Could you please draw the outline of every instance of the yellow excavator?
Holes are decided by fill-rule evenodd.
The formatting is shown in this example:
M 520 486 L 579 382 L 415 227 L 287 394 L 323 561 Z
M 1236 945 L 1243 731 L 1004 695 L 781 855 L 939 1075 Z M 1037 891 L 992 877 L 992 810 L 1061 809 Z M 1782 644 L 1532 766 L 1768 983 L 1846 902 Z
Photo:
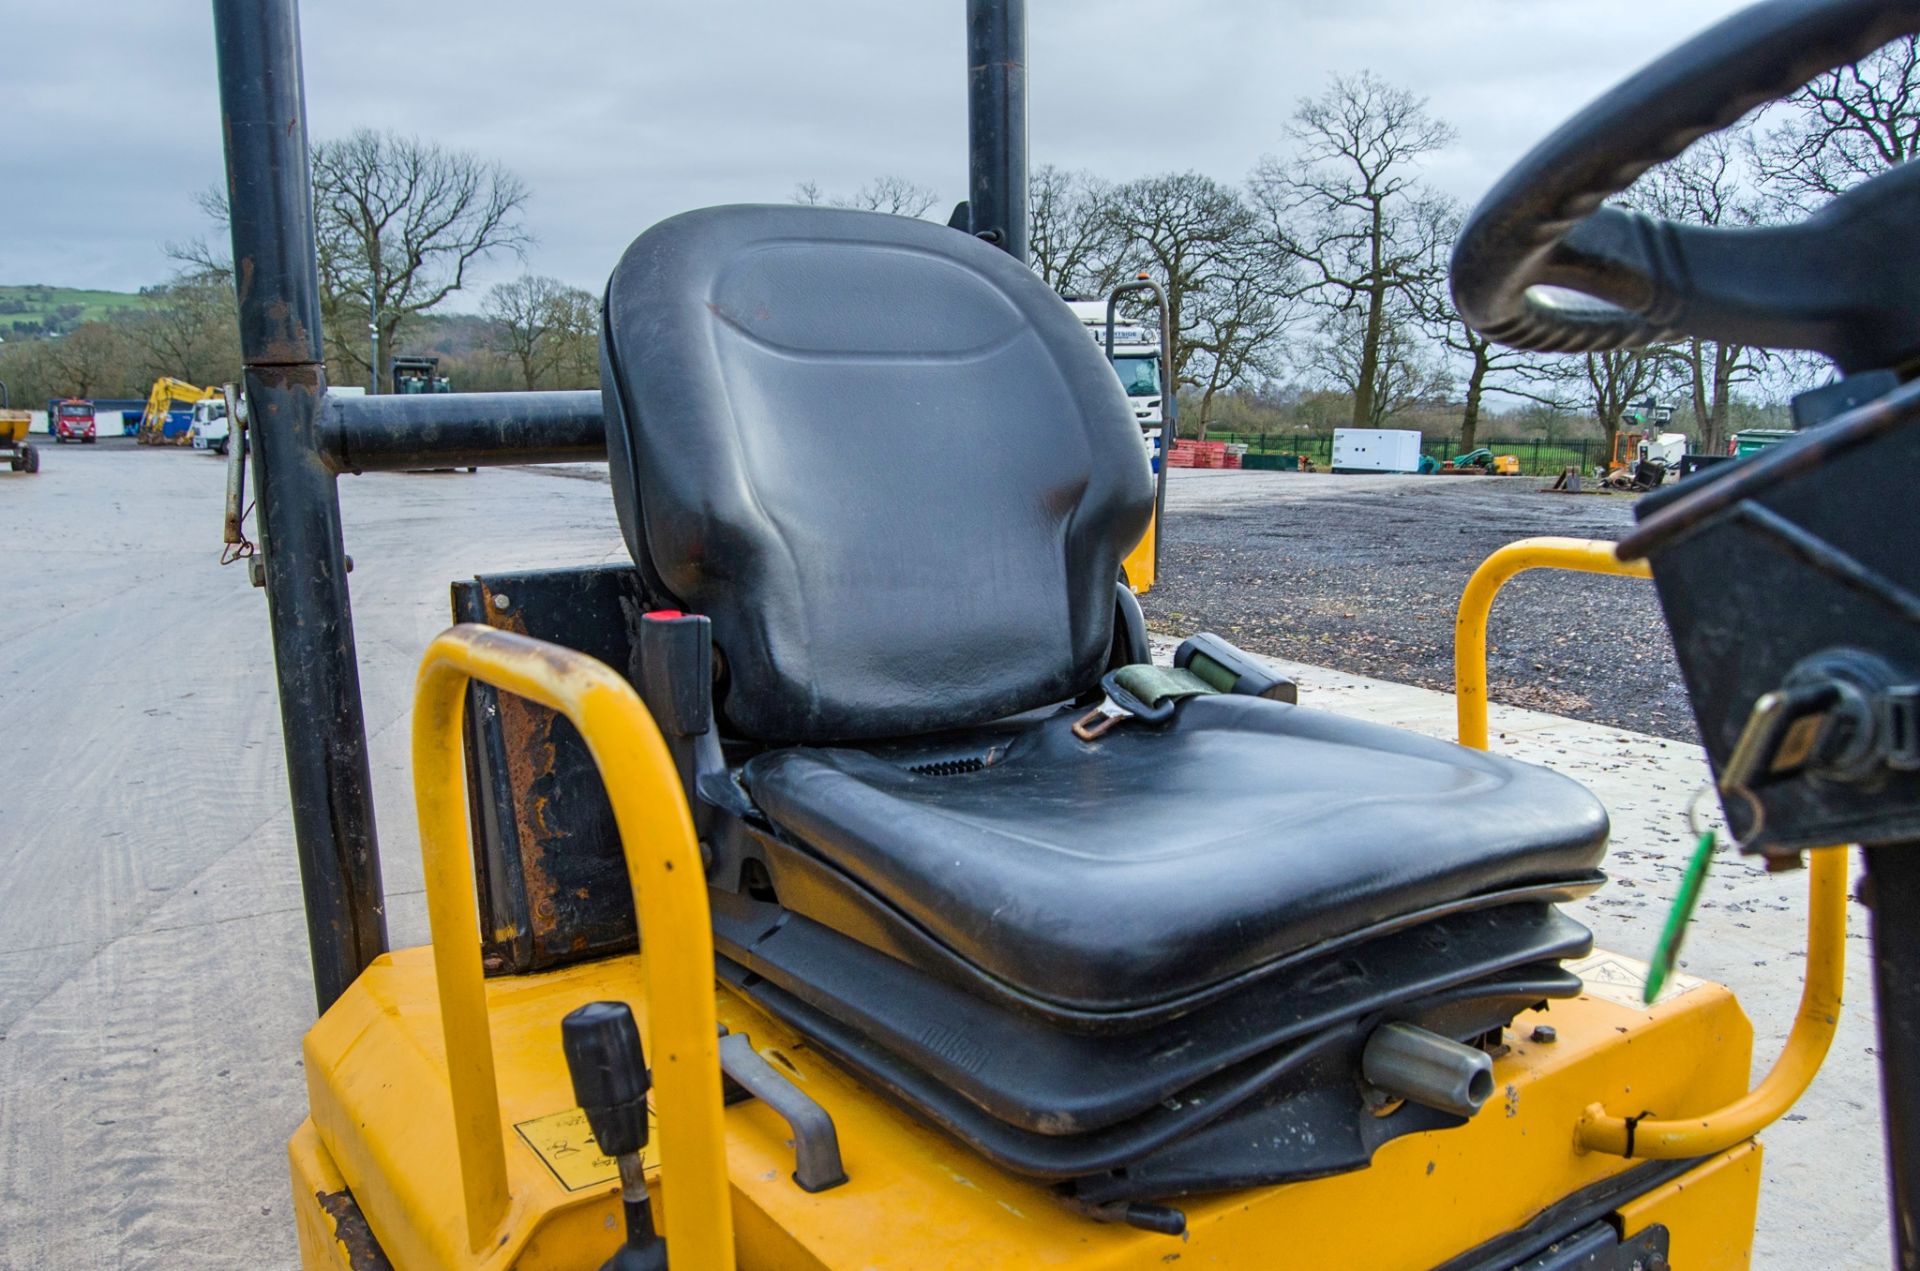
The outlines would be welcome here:
M 228 479 L 228 533 L 237 535 L 250 456 L 320 1019 L 303 1042 L 310 1107 L 288 1144 L 300 1253 L 306 1268 L 1162 1268 L 1727 1269 L 1748 1265 L 1766 1127 L 1803 1092 L 1834 1034 L 1850 843 L 1862 845 L 1871 890 L 1898 1266 L 1914 1265 L 1920 1054 L 1920 557 L 1911 520 L 1858 517 L 1857 507 L 1904 507 L 1920 458 L 1920 385 L 1899 385 L 1790 442 L 1649 496 L 1620 544 L 1521 544 L 1488 563 L 1461 604 L 1461 745 L 1316 710 L 1285 680 L 1216 636 L 1196 636 L 1158 666 L 1118 562 L 1141 541 L 1157 499 L 1132 413 L 1103 351 L 1026 266 L 1025 10 L 1021 0 L 968 0 L 970 204 L 952 226 L 816 206 L 701 208 L 646 229 L 606 287 L 601 392 L 343 398 L 326 392 L 295 0 L 214 0 L 220 87 L 249 418 Z M 1476 208 L 1453 252 L 1453 294 L 1467 322 L 1514 347 L 1625 348 L 1679 334 L 1822 351 L 1847 374 L 1920 364 L 1920 198 L 1899 168 L 1798 226 L 1733 231 L 1650 223 L 1603 201 L 1688 142 L 1920 25 L 1915 0 L 1770 0 L 1709 29 L 1598 100 L 1544 140 Z M 1607 814 L 1576 782 L 1485 749 L 1484 606 L 1504 575 L 1540 565 L 1653 577 L 1738 848 L 1809 879 L 1808 982 L 1791 1038 L 1766 1080 L 1748 1090 L 1752 1028 L 1728 989 L 1598 950 L 1565 905 L 1603 884 Z M 630 562 L 484 575 L 453 586 L 453 625 L 423 651 L 411 727 L 430 946 L 389 950 L 336 481 L 350 473 L 605 458 Z
M 190 419 L 176 419 L 175 412 L 188 411 L 199 402 L 217 396 L 218 388 L 203 388 L 179 379 L 162 376 L 154 382 L 136 432 L 137 443 L 143 445 L 187 445 L 190 441 Z

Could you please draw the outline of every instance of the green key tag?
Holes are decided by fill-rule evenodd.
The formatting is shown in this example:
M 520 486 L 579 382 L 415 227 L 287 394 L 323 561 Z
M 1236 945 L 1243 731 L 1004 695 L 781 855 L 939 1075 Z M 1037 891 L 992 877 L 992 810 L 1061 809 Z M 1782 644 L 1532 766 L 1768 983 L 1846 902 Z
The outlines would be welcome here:
M 1713 857 L 1715 846 L 1715 834 L 1711 829 L 1698 835 L 1695 848 L 1652 956 L 1646 980 L 1643 1000 L 1649 1006 L 1656 1000 L 1677 959 Z

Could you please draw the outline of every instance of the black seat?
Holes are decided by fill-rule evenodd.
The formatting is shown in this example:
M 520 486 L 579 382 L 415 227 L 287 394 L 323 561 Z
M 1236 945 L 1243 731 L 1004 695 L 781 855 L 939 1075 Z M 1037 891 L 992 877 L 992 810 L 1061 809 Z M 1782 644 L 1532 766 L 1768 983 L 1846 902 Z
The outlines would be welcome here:
M 1462 1040 L 1493 1037 L 1518 1009 L 1579 990 L 1559 963 L 1587 948 L 1587 934 L 1552 905 L 1597 886 L 1607 817 L 1585 790 L 1546 771 L 1416 736 L 1251 696 L 1197 696 L 1161 726 L 1134 720 L 1089 743 L 1070 731 L 1108 665 L 1145 655 L 1115 616 L 1118 563 L 1147 527 L 1153 494 L 1142 438 L 1110 365 L 1064 304 L 1026 268 L 973 237 L 918 220 L 814 207 L 726 207 L 674 217 L 636 240 L 609 281 L 601 345 L 613 492 L 649 606 L 706 616 L 713 658 L 689 661 L 696 692 L 712 678 L 712 713 L 671 705 L 702 840 L 709 847 L 721 975 L 886 1092 L 1009 1168 L 1068 1181 L 1084 1195 L 1170 1194 L 1353 1168 L 1391 1136 L 1456 1120 L 1430 1109 L 1377 1117 L 1359 1101 L 1358 1050 L 1382 1018 L 1404 1018 Z
M 744 778 L 757 805 L 777 824 L 982 971 L 1033 997 L 1081 1010 L 1126 1011 L 1181 998 L 1343 933 L 1526 886 L 1589 880 L 1604 850 L 1607 818 L 1587 790 L 1556 774 L 1397 730 L 1265 700 L 1222 695 L 1189 701 L 1165 729 L 1118 727 L 1091 746 L 1072 735 L 1070 711 L 1005 742 L 983 737 L 979 766 L 953 760 L 913 766 L 856 749 L 786 748 L 748 762 Z

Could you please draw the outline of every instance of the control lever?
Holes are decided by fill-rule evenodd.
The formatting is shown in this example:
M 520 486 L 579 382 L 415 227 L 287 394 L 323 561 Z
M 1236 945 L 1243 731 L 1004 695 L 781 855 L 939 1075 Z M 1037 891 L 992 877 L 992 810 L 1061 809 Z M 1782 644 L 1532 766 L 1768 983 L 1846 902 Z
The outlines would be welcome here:
M 562 1043 L 577 1103 L 585 1113 L 599 1148 L 618 1163 L 626 1223 L 626 1242 L 600 1271 L 664 1271 L 668 1264 L 665 1240 L 654 1232 L 649 1191 L 643 1175 L 642 1152 L 648 1142 L 647 1097 L 650 1081 L 634 1016 L 626 1003 L 601 1001 L 588 1004 L 569 1013 L 562 1021 Z

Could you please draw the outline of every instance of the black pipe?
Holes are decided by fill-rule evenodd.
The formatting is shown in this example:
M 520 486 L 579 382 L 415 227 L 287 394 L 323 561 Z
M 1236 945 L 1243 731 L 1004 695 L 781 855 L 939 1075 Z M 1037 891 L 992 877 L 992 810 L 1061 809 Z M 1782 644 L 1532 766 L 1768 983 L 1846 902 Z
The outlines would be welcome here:
M 1028 137 L 1026 75 L 1026 0 L 967 0 L 969 170 L 969 219 L 972 232 L 1001 247 L 1024 265 L 1029 259 Z
M 325 386 L 312 200 L 296 0 L 213 0 L 234 266 L 265 587 L 277 672 L 287 764 L 317 1001 L 323 1012 L 387 945 L 366 732 L 358 679 L 336 481 L 319 448 L 317 417 Z
M 1920 1267 L 1920 844 L 1901 843 L 1865 849 L 1868 898 L 1871 904 L 1879 1051 L 1895 1267 Z
M 327 461 L 336 471 L 355 473 L 423 468 L 604 461 L 606 450 L 602 397 L 599 391 L 344 396 L 328 395 L 322 405 L 318 436 Z

